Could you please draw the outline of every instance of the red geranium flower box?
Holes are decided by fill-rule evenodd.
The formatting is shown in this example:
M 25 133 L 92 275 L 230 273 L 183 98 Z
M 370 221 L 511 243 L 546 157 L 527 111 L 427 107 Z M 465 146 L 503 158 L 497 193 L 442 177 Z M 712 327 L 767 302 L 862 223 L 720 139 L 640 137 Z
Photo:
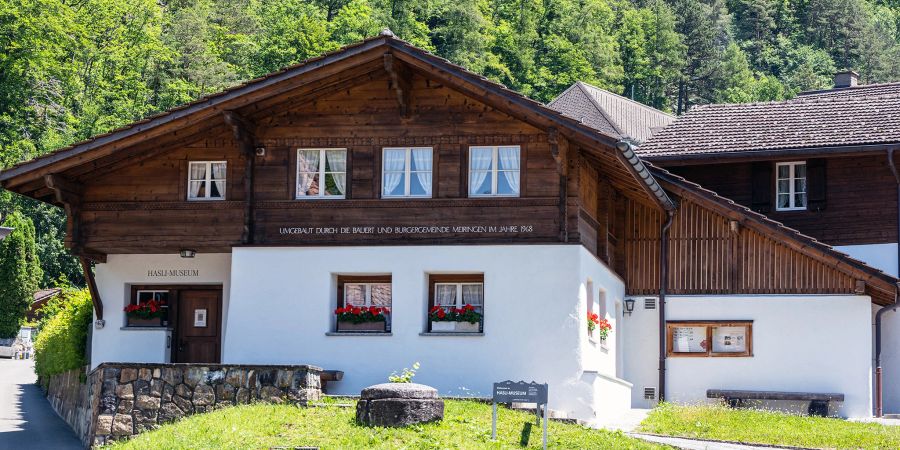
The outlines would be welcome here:
M 124 308 L 128 321 L 128 326 L 161 326 L 161 319 L 165 313 L 158 302 L 154 300 L 150 300 L 136 304 L 130 304 Z
M 389 312 L 388 308 L 371 306 L 370 307 L 349 306 L 335 309 L 337 318 L 337 332 L 386 332 L 387 318 Z

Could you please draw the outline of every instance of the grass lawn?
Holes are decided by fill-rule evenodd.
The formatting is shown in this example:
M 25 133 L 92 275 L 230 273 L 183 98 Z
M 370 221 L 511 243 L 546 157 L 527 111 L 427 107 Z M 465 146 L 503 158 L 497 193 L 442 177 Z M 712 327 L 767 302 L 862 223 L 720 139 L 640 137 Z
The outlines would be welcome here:
M 654 409 L 642 423 L 639 432 L 694 438 L 734 441 L 738 442 L 815 448 L 864 449 L 900 449 L 900 428 L 870 423 L 849 422 L 841 419 L 799 416 L 776 412 L 746 409 L 732 409 L 725 406 L 680 406 L 665 404 Z
M 534 415 L 500 408 L 498 424 L 498 442 L 491 442 L 491 405 L 476 402 L 447 400 L 445 404 L 445 419 L 441 422 L 400 429 L 357 426 L 355 422 L 355 408 L 331 406 L 311 408 L 303 408 L 287 405 L 255 404 L 225 408 L 214 412 L 192 416 L 111 446 L 115 449 L 254 449 L 276 447 L 315 446 L 324 449 L 486 449 L 541 448 L 541 428 L 534 424 Z M 549 447 L 571 449 L 658 449 L 663 447 L 630 438 L 620 433 L 590 429 L 581 426 L 551 422 L 549 426 Z

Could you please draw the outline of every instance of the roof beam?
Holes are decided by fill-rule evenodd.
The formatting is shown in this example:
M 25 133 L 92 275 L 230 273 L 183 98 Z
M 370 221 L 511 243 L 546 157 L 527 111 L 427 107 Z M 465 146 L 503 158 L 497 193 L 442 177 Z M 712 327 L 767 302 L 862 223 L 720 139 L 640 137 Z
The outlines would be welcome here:
M 405 118 L 409 118 L 410 114 L 410 100 L 412 89 L 412 73 L 406 65 L 396 60 L 391 52 L 383 54 L 384 68 L 390 76 L 391 82 L 391 87 L 395 92 L 399 106 L 401 117 Z
M 232 129 L 235 138 L 241 149 L 241 153 L 246 158 L 245 171 L 245 201 L 244 222 L 242 240 L 243 244 L 253 244 L 255 235 L 254 210 L 254 196 L 255 186 L 254 179 L 257 142 L 257 125 L 234 111 L 224 111 L 223 116 L 225 121 Z

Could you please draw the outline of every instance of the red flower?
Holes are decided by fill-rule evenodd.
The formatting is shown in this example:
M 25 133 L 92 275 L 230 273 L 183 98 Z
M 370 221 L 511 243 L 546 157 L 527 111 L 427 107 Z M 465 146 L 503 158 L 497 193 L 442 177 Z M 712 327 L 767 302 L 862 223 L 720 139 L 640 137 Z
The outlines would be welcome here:
M 467 304 L 463 307 L 463 311 L 468 312 L 468 311 L 472 311 L 476 308 L 475 307 L 469 304 Z
M 440 320 L 441 319 L 445 318 L 446 314 L 443 309 L 441 309 L 437 312 L 437 316 Z

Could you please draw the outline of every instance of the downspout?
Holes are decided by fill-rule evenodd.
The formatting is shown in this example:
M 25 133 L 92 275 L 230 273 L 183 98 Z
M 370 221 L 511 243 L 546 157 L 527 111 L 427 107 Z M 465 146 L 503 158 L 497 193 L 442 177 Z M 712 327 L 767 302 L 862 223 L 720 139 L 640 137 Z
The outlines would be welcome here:
M 659 367 L 658 398 L 659 402 L 665 401 L 666 395 L 666 356 L 667 348 L 666 341 L 667 337 L 666 326 L 666 299 L 668 280 L 668 255 L 669 233 L 674 217 L 675 210 L 668 210 L 666 221 L 661 227 L 660 242 L 660 269 L 659 292 L 659 303 L 658 307 L 659 315 Z
M 881 351 L 883 315 L 890 311 L 896 311 L 900 304 L 900 298 L 895 290 L 895 300 L 893 305 L 884 307 L 877 312 L 875 318 L 875 393 L 876 417 L 883 417 L 883 377 L 881 361 Z M 898 271 L 900 271 L 900 175 L 894 162 L 894 152 L 895 148 L 892 147 L 887 149 L 887 156 L 889 167 L 895 178 L 897 186 L 897 200 L 898 220 L 897 224 L 898 238 L 898 247 L 897 251 Z M 896 288 L 900 291 L 900 282 Z

